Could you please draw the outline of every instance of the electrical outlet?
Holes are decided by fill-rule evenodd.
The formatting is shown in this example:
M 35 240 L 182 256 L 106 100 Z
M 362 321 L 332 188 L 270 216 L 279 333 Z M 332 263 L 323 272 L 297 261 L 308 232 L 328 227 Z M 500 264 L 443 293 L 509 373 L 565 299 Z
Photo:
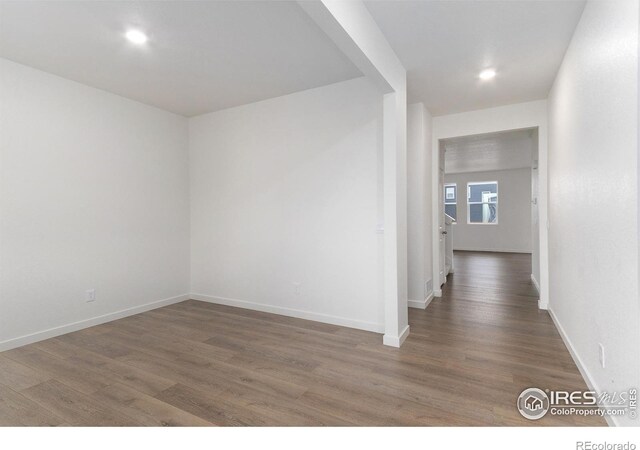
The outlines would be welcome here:
M 89 289 L 91 290 L 87 290 L 85 294 L 86 302 L 94 302 L 96 299 L 96 294 L 95 289 Z
M 293 282 L 294 290 L 294 294 L 299 295 L 301 294 L 301 283 L 299 282 Z
M 598 344 L 599 348 L 599 361 L 601 365 L 602 368 L 605 368 L 605 351 L 604 347 L 602 343 L 600 343 Z

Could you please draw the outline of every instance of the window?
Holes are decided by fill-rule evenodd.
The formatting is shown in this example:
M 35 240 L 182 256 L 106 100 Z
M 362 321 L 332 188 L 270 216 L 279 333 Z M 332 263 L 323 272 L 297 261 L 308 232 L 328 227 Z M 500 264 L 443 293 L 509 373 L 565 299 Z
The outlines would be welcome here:
M 445 184 L 444 189 L 444 197 L 445 213 L 451 217 L 455 220 L 457 220 L 457 186 L 454 182 L 450 184 Z
M 474 182 L 467 185 L 467 220 L 468 224 L 498 224 L 498 182 Z

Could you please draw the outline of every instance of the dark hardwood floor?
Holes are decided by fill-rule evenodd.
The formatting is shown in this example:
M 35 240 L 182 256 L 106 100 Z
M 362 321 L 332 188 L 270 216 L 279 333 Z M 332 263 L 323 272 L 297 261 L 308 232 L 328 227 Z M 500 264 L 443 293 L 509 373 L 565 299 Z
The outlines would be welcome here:
M 274 426 L 357 425 L 401 426 L 450 425 L 605 425 L 602 418 L 550 417 L 532 422 L 521 417 L 515 407 L 517 396 L 526 387 L 578 390 L 587 388 L 547 313 L 537 309 L 537 294 L 529 279 L 531 268 L 530 255 L 460 252 L 455 255 L 456 273 L 450 276 L 442 297 L 434 300 L 426 310 L 409 309 L 411 333 L 401 350 L 382 346 L 380 335 L 341 327 L 195 301 L 188 301 L 8 351 L 0 354 L 0 425 L 150 426 L 179 425 L 270 425 Z

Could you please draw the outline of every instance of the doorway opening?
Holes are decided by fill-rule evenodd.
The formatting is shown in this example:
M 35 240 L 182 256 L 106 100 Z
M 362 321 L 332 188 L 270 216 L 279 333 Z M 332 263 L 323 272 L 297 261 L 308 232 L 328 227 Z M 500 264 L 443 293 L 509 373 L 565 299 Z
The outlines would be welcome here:
M 446 138 L 438 140 L 437 190 L 438 194 L 437 217 L 437 264 L 434 277 L 440 284 L 435 296 L 441 296 L 443 288 L 459 267 L 458 262 L 465 261 L 464 266 L 474 265 L 474 273 L 482 274 L 481 265 L 497 268 L 507 261 L 517 258 L 519 270 L 528 270 L 526 282 L 535 288 L 534 293 L 539 297 L 540 283 L 540 254 L 538 147 L 538 127 L 532 127 L 480 134 Z

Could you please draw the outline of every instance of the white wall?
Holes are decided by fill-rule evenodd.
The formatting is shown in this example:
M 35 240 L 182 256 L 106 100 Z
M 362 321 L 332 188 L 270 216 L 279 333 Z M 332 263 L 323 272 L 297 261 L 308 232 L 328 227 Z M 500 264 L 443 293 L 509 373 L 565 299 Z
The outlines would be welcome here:
M 431 117 L 429 112 L 422 103 L 408 105 L 407 126 L 407 148 L 408 210 L 407 220 L 408 240 L 408 289 L 409 307 L 425 308 L 433 289 L 426 289 L 426 283 L 432 279 L 431 254 L 431 214 L 430 203 L 431 177 Z
M 541 308 L 546 308 L 548 303 L 548 263 L 547 244 L 548 238 L 546 225 L 547 219 L 547 100 L 540 100 L 462 113 L 433 117 L 433 128 L 432 149 L 438 149 L 440 140 L 454 137 L 467 136 L 527 128 L 537 128 L 539 142 L 538 165 L 539 187 L 538 200 L 540 228 L 539 264 L 540 270 L 540 297 L 539 304 Z M 437 188 L 437 174 L 433 173 L 438 167 L 438 151 L 432 151 L 432 188 L 431 196 L 432 208 L 432 242 L 437 243 L 439 238 L 437 220 L 437 216 L 433 216 L 433 211 L 439 203 Z M 438 258 L 437 245 L 433 254 L 433 266 L 436 273 L 438 266 Z M 434 293 L 437 297 L 442 294 L 439 287 L 434 286 Z M 537 259 L 534 253 L 533 260 Z M 439 274 L 433 273 L 436 278 Z
M 633 1 L 588 2 L 556 79 L 549 98 L 549 153 L 550 229 L 549 233 L 550 307 L 584 373 L 597 390 L 618 391 L 640 386 L 640 376 L 637 207 L 638 168 L 638 3 Z M 599 366 L 598 343 L 605 345 L 606 369 Z M 614 419 L 619 424 L 638 424 L 638 420 L 622 417 Z
M 462 250 L 531 253 L 532 248 L 531 215 L 531 168 L 520 169 L 452 174 L 445 174 L 445 183 L 456 183 L 458 195 L 457 202 L 457 223 L 452 227 L 453 235 L 453 250 Z M 498 181 L 498 224 L 467 224 L 467 182 Z
M 205 115 L 190 119 L 191 215 L 191 253 L 192 291 L 197 298 L 378 331 L 384 331 L 382 271 L 383 235 L 376 233 L 376 227 L 383 222 L 382 197 L 382 96 L 365 77 Z
M 41 338 L 30 334 L 75 323 L 72 327 L 49 331 L 49 336 L 81 327 L 83 321 L 99 322 L 114 318 L 113 313 L 189 293 L 189 208 L 188 204 L 187 121 L 181 117 L 5 60 L 0 60 L 0 295 L 0 350 Z M 85 290 L 96 288 L 97 301 L 85 303 Z

